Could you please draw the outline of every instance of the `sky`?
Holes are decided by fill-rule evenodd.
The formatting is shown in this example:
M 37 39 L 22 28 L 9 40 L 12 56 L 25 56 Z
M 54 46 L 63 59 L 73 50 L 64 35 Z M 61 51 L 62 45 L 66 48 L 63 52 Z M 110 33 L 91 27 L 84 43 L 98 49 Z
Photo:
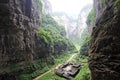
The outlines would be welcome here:
M 79 14 L 81 9 L 86 5 L 88 4 L 92 4 L 93 2 L 93 0 L 48 0 L 51 2 L 52 6 L 53 13 L 54 12 L 64 12 L 70 15 L 78 15 Z

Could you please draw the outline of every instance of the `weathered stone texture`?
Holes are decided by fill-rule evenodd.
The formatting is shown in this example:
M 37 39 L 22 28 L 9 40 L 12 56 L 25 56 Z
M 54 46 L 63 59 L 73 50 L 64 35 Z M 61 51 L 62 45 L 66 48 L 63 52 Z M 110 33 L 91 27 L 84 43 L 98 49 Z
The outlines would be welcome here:
M 36 21 L 39 17 L 39 11 L 38 13 L 36 9 L 37 9 L 36 5 L 35 0 L 0 0 L 0 72 L 5 71 L 1 69 L 11 64 L 20 63 L 20 62 L 29 61 L 33 60 L 33 58 L 35 54 L 34 50 L 35 48 L 35 32 L 37 29 L 39 25 L 40 24 Z M 33 11 L 34 9 L 34 13 Z
M 91 43 L 89 51 L 89 67 L 91 71 L 91 80 L 120 80 L 120 5 L 114 6 L 116 0 L 105 0 L 105 2 L 103 3 L 101 3 L 101 0 L 94 0 L 95 16 L 95 26 L 93 30 L 92 35 Z

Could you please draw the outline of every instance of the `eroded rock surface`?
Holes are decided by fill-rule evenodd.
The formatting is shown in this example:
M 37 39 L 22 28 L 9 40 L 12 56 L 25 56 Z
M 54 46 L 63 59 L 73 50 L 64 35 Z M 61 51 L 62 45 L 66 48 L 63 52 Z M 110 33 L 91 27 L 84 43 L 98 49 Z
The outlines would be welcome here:
M 9 66 L 17 64 L 21 66 L 25 66 L 27 63 L 31 63 L 36 57 L 37 55 L 35 51 L 36 47 L 38 43 L 35 42 L 37 42 L 37 38 L 36 31 L 39 25 L 39 22 L 37 20 L 39 19 L 39 15 L 40 13 L 38 11 L 35 0 L 0 0 L 0 80 L 5 80 L 5 79 L 2 79 L 2 74 L 3 76 L 7 71 L 8 73 L 12 70 L 8 68 Z M 13 78 L 12 80 L 14 80 Z
M 92 35 L 91 43 L 89 51 L 89 67 L 91 71 L 91 80 L 120 80 L 120 6 L 118 2 L 116 6 L 116 1 L 120 2 L 117 0 L 94 0 L 95 16 L 95 26 L 93 30 Z

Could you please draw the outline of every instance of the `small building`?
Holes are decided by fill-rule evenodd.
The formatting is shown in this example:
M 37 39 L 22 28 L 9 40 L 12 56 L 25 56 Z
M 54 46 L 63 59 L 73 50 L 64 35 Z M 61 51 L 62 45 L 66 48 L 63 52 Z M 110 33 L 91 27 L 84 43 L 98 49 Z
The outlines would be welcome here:
M 59 66 L 54 70 L 55 74 L 59 76 L 67 79 L 70 80 L 70 79 L 75 77 L 78 73 L 80 71 L 81 65 L 77 63 L 65 63 Z

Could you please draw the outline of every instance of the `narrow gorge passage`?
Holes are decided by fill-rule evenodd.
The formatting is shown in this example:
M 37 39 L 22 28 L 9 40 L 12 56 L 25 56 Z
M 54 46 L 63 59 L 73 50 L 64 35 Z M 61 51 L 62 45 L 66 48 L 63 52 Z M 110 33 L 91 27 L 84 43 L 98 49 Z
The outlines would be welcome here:
M 72 80 L 120 80 L 120 0 L 0 0 L 0 80 L 58 80 L 65 80 L 65 78 L 54 75 L 54 69 L 64 62 L 70 62 L 74 63 L 69 65 L 71 66 L 66 69 L 71 72 L 66 73 L 69 77 L 68 73 L 72 74 L 71 67 L 78 68 L 76 64 L 75 66 L 72 64 L 79 63 L 83 64 L 80 70 L 76 76 L 72 77 Z M 76 72 L 75 70 L 72 72 Z M 63 71 L 58 71 L 61 72 Z

